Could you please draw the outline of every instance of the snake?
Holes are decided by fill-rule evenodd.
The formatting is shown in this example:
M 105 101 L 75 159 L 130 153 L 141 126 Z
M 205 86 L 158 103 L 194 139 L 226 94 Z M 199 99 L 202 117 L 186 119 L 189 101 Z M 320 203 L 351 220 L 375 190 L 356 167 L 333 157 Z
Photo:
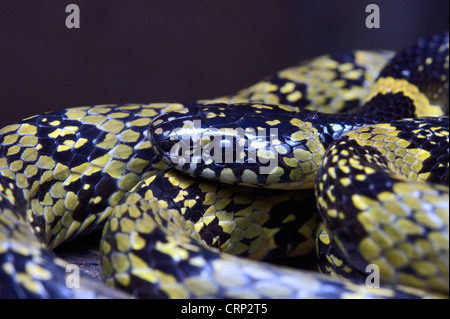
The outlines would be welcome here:
M 49 112 L 28 118 L 0 129 L 0 297 L 5 298 L 437 298 L 448 298 L 448 222 L 449 218 L 448 167 L 448 104 L 449 34 L 445 32 L 420 39 L 414 44 L 394 54 L 389 51 L 361 51 L 317 57 L 278 72 L 232 95 L 186 103 L 161 103 L 84 106 Z M 53 252 L 55 248 L 78 237 L 102 229 L 99 251 L 105 282 L 80 278 L 75 288 L 67 271 L 70 265 Z M 372 266 L 382 283 L 369 282 L 368 266 Z

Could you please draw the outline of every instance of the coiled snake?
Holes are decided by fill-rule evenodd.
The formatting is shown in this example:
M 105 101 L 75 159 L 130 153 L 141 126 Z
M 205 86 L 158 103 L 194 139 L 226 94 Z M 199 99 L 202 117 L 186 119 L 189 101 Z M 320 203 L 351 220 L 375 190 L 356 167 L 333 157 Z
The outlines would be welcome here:
M 138 298 L 345 298 L 350 297 L 381 298 L 434 297 L 448 295 L 448 116 L 448 57 L 448 32 L 423 39 L 392 57 L 388 52 L 355 52 L 320 57 L 285 70 L 231 96 L 182 104 L 112 105 L 73 108 L 34 116 L 0 130 L 0 296 L 6 298 L 128 297 L 124 293 L 100 283 L 82 279 L 79 288 L 70 288 L 65 281 L 67 263 L 56 257 L 50 250 L 69 240 L 104 226 L 100 247 L 102 267 L 107 283 Z M 263 261 L 308 259 L 317 252 L 321 272 L 270 264 Z M 364 284 L 368 266 L 375 266 L 381 277 L 381 288 L 371 288 Z

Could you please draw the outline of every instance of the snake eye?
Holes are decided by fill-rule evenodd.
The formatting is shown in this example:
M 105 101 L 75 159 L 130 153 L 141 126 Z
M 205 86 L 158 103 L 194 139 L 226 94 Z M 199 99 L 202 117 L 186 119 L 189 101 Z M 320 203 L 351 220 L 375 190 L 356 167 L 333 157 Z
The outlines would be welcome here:
M 172 141 L 168 140 L 161 142 L 160 145 L 160 149 L 165 153 L 169 153 L 171 150 L 174 144 Z

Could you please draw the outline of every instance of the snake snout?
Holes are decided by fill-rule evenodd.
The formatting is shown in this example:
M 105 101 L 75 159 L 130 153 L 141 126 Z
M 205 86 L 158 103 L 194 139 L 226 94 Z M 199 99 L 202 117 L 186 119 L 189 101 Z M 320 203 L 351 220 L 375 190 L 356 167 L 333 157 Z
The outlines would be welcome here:
M 152 146 L 153 151 L 155 152 L 157 156 L 164 160 L 170 153 L 170 152 L 173 147 L 178 141 L 173 138 L 173 135 L 170 135 L 166 128 L 163 129 L 163 126 L 167 126 L 168 123 L 166 114 L 162 114 L 153 120 L 148 129 L 147 134 L 148 139 Z
M 181 163 L 188 162 L 187 157 L 189 157 L 191 146 L 192 129 L 178 127 L 178 121 L 173 121 L 176 123 L 172 123 L 172 119 L 169 112 L 168 114 L 163 114 L 154 119 L 154 120 L 150 125 L 148 131 L 148 138 L 156 155 L 164 162 L 170 166 L 174 167 Z

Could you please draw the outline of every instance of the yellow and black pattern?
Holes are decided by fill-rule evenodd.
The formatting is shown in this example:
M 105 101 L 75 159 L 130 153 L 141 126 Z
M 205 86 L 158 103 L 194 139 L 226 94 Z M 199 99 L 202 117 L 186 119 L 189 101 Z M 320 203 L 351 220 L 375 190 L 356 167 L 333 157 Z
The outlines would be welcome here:
M 163 170 L 146 181 L 154 197 L 159 199 L 167 198 L 167 209 L 176 210 L 185 221 L 185 232 L 198 242 L 213 247 L 230 254 L 247 257 L 252 259 L 270 261 L 285 257 L 302 256 L 310 254 L 314 247 L 314 232 L 317 227 L 318 219 L 314 197 L 311 191 L 275 191 L 261 188 L 237 187 L 225 184 L 196 180 L 175 170 Z M 300 215 L 296 214 L 296 210 L 299 205 L 303 205 L 305 213 Z
M 16 187 L 24 190 L 24 195 L 30 204 L 33 214 L 29 216 L 31 224 L 38 235 L 49 248 L 54 248 L 72 236 L 96 226 L 108 216 L 105 209 L 118 203 L 123 194 L 134 186 L 141 179 L 164 167 L 159 165 L 151 150 L 151 146 L 145 135 L 145 131 L 152 118 L 160 113 L 160 109 L 173 110 L 181 107 L 181 105 L 165 105 L 133 105 L 82 107 L 48 113 L 29 118 L 20 123 L 8 126 L 1 130 L 1 151 L 0 167 L 2 175 L 13 180 Z
M 330 236 L 346 261 L 362 274 L 369 263 L 377 265 L 384 281 L 440 291 L 448 292 L 449 271 L 448 218 L 449 204 L 448 181 L 448 117 L 398 121 L 363 127 L 343 135 L 330 148 L 325 156 L 316 185 L 318 204 Z
M 109 209 L 118 203 L 124 193 L 137 184 L 139 180 L 166 166 L 154 157 L 145 132 L 152 118 L 162 112 L 181 108 L 182 104 L 153 104 L 149 105 L 135 105 L 82 107 L 47 113 L 26 119 L 19 123 L 5 127 L 0 132 L 0 179 L 2 183 L 2 198 L 9 201 L 7 206 L 1 206 L 0 223 L 0 246 L 7 250 L 0 252 L 0 257 L 5 261 L 0 272 L 1 295 L 23 297 L 75 296 L 80 290 L 67 288 L 64 281 L 66 263 L 56 259 L 54 255 L 43 247 L 53 248 L 70 239 L 99 227 L 109 215 Z M 28 258 L 37 258 L 36 265 L 23 263 Z M 92 296 L 85 293 L 80 296 Z M 55 290 L 52 285 L 60 287 Z M 18 227 L 17 231 L 10 227 Z
M 0 296 L 9 298 L 94 297 L 120 297 L 124 295 L 99 283 L 82 282 L 82 289 L 70 289 L 66 282 L 66 263 L 56 257 L 50 250 L 75 237 L 99 228 L 107 221 L 100 247 L 106 282 L 139 297 L 189 298 L 193 297 L 334 298 L 356 297 L 377 298 L 434 297 L 429 290 L 448 293 L 448 126 L 436 122 L 398 121 L 406 117 L 441 116 L 448 107 L 448 37 L 447 33 L 429 38 L 398 54 L 380 71 L 391 53 L 355 51 L 349 54 L 321 57 L 286 70 L 232 96 L 206 101 L 181 104 L 107 105 L 75 108 L 34 116 L 0 130 Z M 194 120 L 199 120 L 203 131 L 228 132 L 248 155 L 253 146 L 237 139 L 239 130 L 276 128 L 279 135 L 267 148 L 256 154 L 261 159 L 254 163 L 233 161 L 226 165 L 216 166 L 215 161 L 173 164 L 169 152 L 180 139 L 177 129 L 195 133 Z M 335 265 L 351 263 L 357 273 L 369 262 L 382 263 L 383 282 L 397 285 L 374 289 L 305 270 L 295 270 L 230 256 L 226 253 L 267 261 L 280 257 L 300 257 L 310 261 L 318 220 L 310 192 L 298 188 L 312 188 L 316 182 L 316 200 L 336 252 Z M 348 217 L 338 208 L 337 190 L 325 184 L 347 186 L 346 176 L 338 182 L 331 181 L 334 159 L 322 161 L 329 147 L 357 147 L 338 142 L 346 139 L 355 143 L 371 156 L 368 164 L 357 164 L 358 156 L 346 158 L 350 176 L 364 165 L 358 174 L 361 183 L 377 178 L 389 168 L 410 178 L 431 182 L 443 181 L 444 186 L 396 185 L 367 200 L 342 201 L 358 211 Z M 390 227 L 403 229 L 404 238 L 393 237 L 390 247 L 380 236 L 383 223 L 372 210 L 387 206 L 381 200 L 392 200 L 392 196 L 405 197 L 405 205 L 420 203 L 437 217 L 426 217 L 422 211 L 410 213 L 412 217 Z M 338 221 L 349 220 L 361 228 L 356 241 L 347 246 L 346 237 L 329 227 Z M 277 155 L 277 162 L 270 174 L 259 174 L 259 168 Z M 315 107 L 324 112 L 334 113 L 362 106 L 348 114 L 327 114 L 309 110 Z M 378 161 L 386 167 L 374 173 L 369 167 Z M 168 166 L 176 166 L 194 177 L 172 170 Z M 423 237 L 409 233 L 421 228 Z M 416 151 L 416 140 L 421 140 L 421 151 Z M 200 145 L 206 145 L 212 140 L 202 139 Z M 353 193 L 364 195 L 360 187 Z M 315 178 L 320 169 L 327 172 Z M 364 205 L 369 206 L 369 213 L 363 212 Z M 397 284 L 424 288 L 419 290 Z
M 26 218 L 26 201 L 20 189 L 15 185 L 15 181 L 0 175 L 0 226 L 0 297 L 5 298 L 124 298 L 129 297 L 119 291 L 114 291 L 100 282 L 92 282 L 84 278 L 80 278 L 79 287 L 71 290 L 66 284 L 66 272 L 67 262 L 58 258 L 41 243 L 36 237 Z
M 352 264 L 348 262 L 343 256 L 343 254 L 335 244 L 332 244 L 330 237 L 323 222 L 321 222 L 317 230 L 315 247 L 319 272 L 338 278 L 343 278 L 354 279 L 362 282 L 368 277 L 366 272 L 362 273 L 355 269 Z
M 331 142 L 343 133 L 363 125 L 386 122 L 398 119 L 425 116 L 440 116 L 444 113 L 441 105 L 445 105 L 448 95 L 445 72 L 449 67 L 445 57 L 448 50 L 448 43 L 441 37 L 430 39 L 427 47 L 421 42 L 400 53 L 386 66 L 386 70 L 392 69 L 392 64 L 404 71 L 387 76 L 384 69 L 368 94 L 367 101 L 362 107 L 349 113 L 336 115 L 307 110 L 292 105 L 256 103 L 205 103 L 160 116 L 152 122 L 149 134 L 156 153 L 168 164 L 186 172 L 195 177 L 201 177 L 229 183 L 276 188 L 311 188 L 314 182 L 317 170 L 321 163 L 323 154 Z M 202 155 L 202 161 L 198 156 L 200 146 L 207 150 L 220 136 L 226 136 L 229 142 L 241 147 L 233 156 L 231 161 L 224 158 L 203 160 L 205 151 Z M 277 161 L 276 165 L 266 174 L 259 173 L 262 166 L 269 160 Z M 430 82 L 434 85 L 421 87 L 409 82 L 410 78 L 418 82 Z M 427 53 L 437 57 L 433 60 L 425 58 Z M 432 101 L 440 104 L 432 104 L 427 96 L 433 96 Z M 276 138 L 271 137 L 272 131 L 276 132 Z M 226 154 L 226 143 L 221 153 Z M 252 159 L 252 150 L 258 148 Z M 411 66 L 411 61 L 415 61 L 418 65 Z M 178 153 L 174 154 L 174 149 L 178 146 Z M 247 140 L 242 137 L 242 132 L 247 136 Z M 444 75 L 436 78 L 435 73 Z
M 275 188 L 308 188 L 316 179 L 316 171 L 323 166 L 323 154 L 342 133 L 357 134 L 356 140 L 360 141 L 370 135 L 367 131 L 372 126 L 377 127 L 374 144 L 385 158 L 371 153 L 372 159 L 393 168 L 393 172 L 401 174 L 410 179 L 437 183 L 437 178 L 448 176 L 448 118 L 444 117 L 439 120 L 423 119 L 420 125 L 413 121 L 392 122 L 397 119 L 419 116 L 441 116 L 448 100 L 448 35 L 440 35 L 421 42 L 399 54 L 384 70 L 393 68 L 392 63 L 400 71 L 389 73 L 383 71 L 371 90 L 364 106 L 348 114 L 333 115 L 297 109 L 283 105 L 253 104 L 205 104 L 178 112 L 169 113 L 158 117 L 152 123 L 150 134 L 155 151 L 167 164 L 182 170 L 195 177 L 200 177 L 228 183 Z M 444 247 L 448 239 L 448 207 L 443 204 L 447 202 L 448 188 L 432 195 L 428 194 L 422 198 L 420 193 L 408 194 L 417 201 L 423 201 L 423 214 L 433 214 L 434 209 L 438 211 L 440 229 L 435 232 L 441 234 L 438 248 L 423 254 L 437 264 L 433 268 L 426 263 L 415 261 L 413 256 L 402 261 L 401 270 L 398 260 L 392 261 L 395 265 L 386 265 L 383 249 L 375 249 L 383 258 L 367 258 L 355 257 L 357 270 L 363 273 L 369 263 L 380 263 L 383 281 L 395 284 L 401 283 L 448 293 L 448 251 Z M 362 230 L 368 231 L 368 225 L 357 226 L 361 214 L 351 212 L 357 209 L 348 194 L 360 194 L 366 188 L 371 191 L 378 180 L 365 179 L 353 182 L 353 175 L 361 166 L 363 171 L 372 172 L 368 165 L 358 163 L 354 150 L 348 146 L 341 152 L 348 157 L 348 166 L 343 168 L 350 176 L 339 176 L 333 171 L 346 163 L 344 159 L 333 161 L 327 186 L 316 185 L 317 199 L 323 216 L 328 209 L 335 218 L 349 221 L 347 241 L 357 244 L 363 239 Z M 208 136 L 226 136 L 238 141 L 239 133 L 253 127 L 265 129 L 278 128 L 277 139 L 263 145 L 264 159 L 278 157 L 277 164 L 269 174 L 257 174 L 264 162 L 225 162 L 186 160 L 196 152 L 195 145 L 208 146 L 215 139 Z M 328 256 L 334 265 L 346 267 L 344 271 L 350 272 L 352 267 L 347 266 L 348 256 L 345 260 L 339 256 L 342 244 L 333 234 L 330 242 L 336 245 L 336 256 Z M 435 125 L 436 134 L 426 134 L 426 125 Z M 338 196 L 343 196 L 341 210 L 337 211 Z M 183 153 L 171 151 L 181 142 Z M 249 142 L 243 146 L 244 153 L 248 153 L 252 146 Z M 369 247 L 358 247 L 357 253 L 369 252 Z M 382 169 L 373 171 L 375 178 L 386 171 Z M 405 235 L 401 238 L 409 245 L 413 239 Z M 396 190 L 387 188 L 386 193 L 395 196 Z M 409 220 L 404 227 L 418 224 L 415 219 L 413 223 Z M 432 81 L 433 85 L 422 85 L 426 80 Z M 331 227 L 329 222 L 325 226 L 340 229 L 340 224 Z M 396 124 L 390 129 L 381 129 L 389 127 L 391 122 Z M 267 133 L 261 140 L 270 140 Z M 348 186 L 353 183 L 358 185 L 355 189 Z M 406 199 L 406 205 L 411 204 L 412 199 Z M 425 243 L 424 239 L 414 239 L 420 243 Z M 324 171 L 321 178 L 329 175 Z M 384 222 L 377 218 L 374 223 Z M 415 61 L 418 65 L 411 65 L 411 61 Z M 419 265 L 430 269 L 420 269 Z M 202 138 L 205 133 L 209 138 Z M 196 120 L 200 125 L 194 126 Z M 381 190 L 375 189 L 377 195 Z
M 338 280 L 309 271 L 302 271 L 235 257 L 198 244 L 198 234 L 191 237 L 192 223 L 186 215 L 187 207 L 180 208 L 168 205 L 168 200 L 174 198 L 165 194 L 155 194 L 153 190 L 160 192 L 155 180 L 164 179 L 165 183 L 179 183 L 195 184 L 197 180 L 169 171 L 161 173 L 138 184 L 134 190 L 126 195 L 125 201 L 114 208 L 112 216 L 106 225 L 100 246 L 102 251 L 102 263 L 108 283 L 142 298 L 333 298 L 421 298 L 440 297 L 423 290 L 419 290 L 404 286 L 398 286 L 395 290 L 388 288 L 372 289 L 354 282 Z M 238 224 L 240 218 L 236 218 L 232 224 Z M 215 187 L 210 182 L 208 187 Z M 239 200 L 237 194 L 234 200 Z

